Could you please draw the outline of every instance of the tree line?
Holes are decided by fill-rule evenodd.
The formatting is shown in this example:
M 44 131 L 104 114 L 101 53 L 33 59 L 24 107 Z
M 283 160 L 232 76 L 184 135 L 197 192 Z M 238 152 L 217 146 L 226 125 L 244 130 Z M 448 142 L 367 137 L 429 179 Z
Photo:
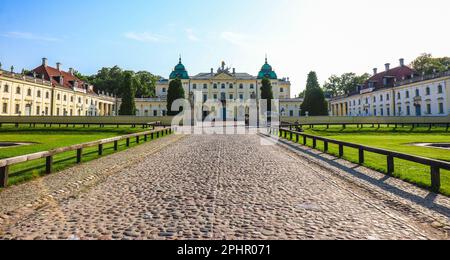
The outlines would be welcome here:
M 107 92 L 123 99 L 119 112 L 120 115 L 135 115 L 136 111 L 134 98 L 150 98 L 155 97 L 156 82 L 161 78 L 147 71 L 140 71 L 136 72 L 129 70 L 123 70 L 118 65 L 111 68 L 105 67 L 101 69 L 94 75 L 88 76 L 82 75 L 78 72 L 75 72 L 75 75 L 82 80 L 91 84 L 95 87 L 95 91 L 100 92 Z

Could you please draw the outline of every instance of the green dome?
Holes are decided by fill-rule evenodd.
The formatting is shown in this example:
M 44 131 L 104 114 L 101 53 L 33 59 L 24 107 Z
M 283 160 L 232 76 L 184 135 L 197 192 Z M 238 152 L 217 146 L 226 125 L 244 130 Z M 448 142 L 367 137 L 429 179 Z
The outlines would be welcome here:
M 189 79 L 189 76 L 187 71 L 185 67 L 182 63 L 181 59 L 180 57 L 179 62 L 175 67 L 171 74 L 170 75 L 170 79 L 177 79 L 175 78 L 184 79 Z
M 277 74 L 273 70 L 272 66 L 268 64 L 267 59 L 266 57 L 266 61 L 265 63 L 262 67 L 260 72 L 258 73 L 258 77 L 256 78 L 260 79 L 267 78 L 276 80 L 277 78 L 278 80 Z

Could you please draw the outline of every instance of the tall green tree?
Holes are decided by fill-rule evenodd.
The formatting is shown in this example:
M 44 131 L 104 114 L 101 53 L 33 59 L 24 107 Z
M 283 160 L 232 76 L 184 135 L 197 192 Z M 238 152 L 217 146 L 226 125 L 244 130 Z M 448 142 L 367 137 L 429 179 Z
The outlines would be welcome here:
M 174 101 L 179 99 L 183 99 L 185 98 L 185 94 L 184 89 L 183 89 L 181 80 L 178 78 L 173 80 L 169 83 L 169 87 L 167 95 L 167 107 L 168 115 L 171 116 L 177 115 L 177 114 L 182 111 L 172 111 L 172 105 Z
M 325 99 L 324 93 L 318 82 L 317 74 L 313 71 L 308 74 L 308 76 L 304 101 L 301 107 L 302 111 L 301 111 L 303 116 L 308 112 L 309 116 L 324 116 L 328 115 L 328 105 Z
M 272 86 L 270 80 L 266 77 L 262 79 L 262 85 L 260 89 L 261 93 L 261 99 L 263 100 L 267 100 L 267 111 L 271 111 L 272 104 L 271 103 L 274 98 L 273 93 Z M 265 111 L 263 110 L 263 112 L 267 112 Z
M 155 97 L 155 95 L 156 81 L 160 78 L 147 71 L 140 71 L 136 73 L 136 78 L 138 83 L 136 95 L 137 97 L 141 97 L 146 98 Z
M 136 115 L 136 107 L 135 103 L 136 89 L 136 80 L 134 76 L 131 72 L 125 72 L 123 76 L 122 89 L 122 101 L 119 112 L 119 115 L 125 115 L 132 116 Z
M 421 74 L 431 74 L 435 71 L 438 72 L 442 72 L 450 69 L 450 57 L 434 58 L 431 54 L 425 53 L 415 59 L 411 64 L 412 68 Z

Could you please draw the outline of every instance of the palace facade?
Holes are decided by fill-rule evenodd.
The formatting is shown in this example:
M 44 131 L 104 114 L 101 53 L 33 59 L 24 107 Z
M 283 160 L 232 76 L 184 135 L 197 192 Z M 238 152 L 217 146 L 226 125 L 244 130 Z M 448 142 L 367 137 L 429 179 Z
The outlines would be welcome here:
M 291 99 L 291 84 L 288 78 L 280 78 L 269 64 L 267 59 L 256 77 L 248 73 L 237 72 L 235 68 L 228 68 L 224 61 L 216 71 L 212 67 L 209 72 L 200 73 L 194 76 L 190 76 L 180 57 L 178 64 L 175 66 L 168 79 L 162 79 L 156 83 L 156 98 L 146 99 L 136 99 L 137 113 L 138 116 L 165 116 L 167 113 L 167 104 L 166 99 L 170 81 L 179 78 L 182 83 L 186 97 L 195 92 L 201 93 L 202 101 L 211 100 L 216 100 L 221 101 L 225 106 L 226 102 L 239 100 L 244 101 L 251 99 L 260 99 L 261 95 L 260 91 L 261 83 L 263 78 L 268 78 L 271 82 L 274 98 L 280 100 L 280 111 L 282 116 L 289 116 L 296 117 L 300 115 L 300 107 L 303 101 L 302 99 Z M 233 119 L 237 117 L 242 117 L 245 112 L 229 111 L 224 109 L 222 115 L 225 120 Z
M 391 69 L 389 64 L 385 64 L 385 70 L 379 74 L 376 68 L 372 77 L 362 85 L 356 87 L 355 91 L 346 95 L 332 98 L 330 102 L 331 116 L 446 116 L 450 115 L 450 71 L 436 73 L 429 75 L 420 75 L 415 71 L 404 64 L 404 60 L 400 59 L 399 66 Z
M 15 73 L 13 67 L 8 71 L 2 70 L 0 64 L 0 116 L 108 116 L 115 115 L 116 103 L 116 98 L 112 95 L 105 93 L 96 93 L 93 86 L 86 83 L 76 77 L 72 68 L 67 72 L 62 70 L 61 63 L 57 63 L 55 67 L 49 66 L 46 58 L 43 58 L 41 65 L 33 70 L 27 75 L 23 72 L 19 74 Z

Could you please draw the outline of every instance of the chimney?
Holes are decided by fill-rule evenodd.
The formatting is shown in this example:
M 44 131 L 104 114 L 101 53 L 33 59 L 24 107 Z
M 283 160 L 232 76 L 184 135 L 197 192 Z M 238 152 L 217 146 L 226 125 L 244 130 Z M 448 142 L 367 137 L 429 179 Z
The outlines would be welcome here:
M 45 67 L 49 66 L 48 65 L 48 59 L 46 58 L 42 58 L 42 65 Z
M 405 63 L 404 65 L 404 58 L 402 58 L 398 61 L 400 62 L 400 67 L 404 67 Z
M 379 69 L 375 68 L 373 70 L 374 75 L 378 74 L 378 70 Z
M 63 65 L 59 62 L 57 62 L 56 65 L 57 70 L 60 71 L 61 71 L 61 65 Z
M 390 63 L 386 63 L 385 66 L 385 70 L 388 71 L 390 70 Z
M 69 73 L 72 75 L 74 75 L 74 69 L 73 68 L 69 68 Z
M 211 68 L 211 75 L 214 75 L 214 70 L 215 69 Z
M 14 66 L 11 66 L 10 69 L 10 70 L 13 75 L 14 71 Z
M 237 69 L 233 68 L 233 74 L 236 74 L 236 70 Z

